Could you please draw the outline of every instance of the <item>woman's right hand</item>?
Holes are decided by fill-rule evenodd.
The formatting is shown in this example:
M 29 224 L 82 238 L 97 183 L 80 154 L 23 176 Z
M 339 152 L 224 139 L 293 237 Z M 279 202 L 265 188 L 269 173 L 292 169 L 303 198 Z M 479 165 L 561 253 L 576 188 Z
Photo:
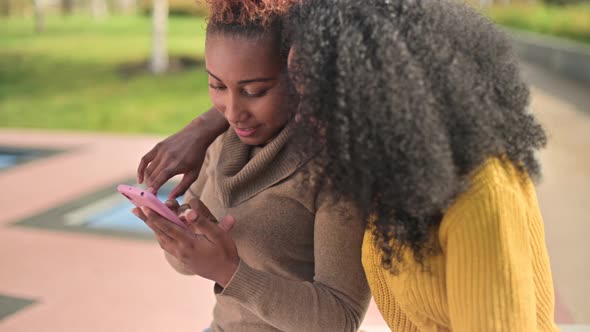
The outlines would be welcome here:
M 197 178 L 204 160 L 207 149 L 214 140 L 227 129 L 228 125 L 224 118 L 214 108 L 194 120 L 182 130 L 160 142 L 146 154 L 141 159 L 137 172 L 137 180 L 140 185 L 145 181 L 148 188 L 152 193 L 156 193 L 162 185 L 175 175 L 183 174 L 182 180 L 171 192 L 168 198 L 174 199 L 183 194 Z
M 223 287 L 227 285 L 237 269 L 240 259 L 236 246 L 230 234 L 235 222 L 234 218 L 228 215 L 218 223 L 211 223 L 214 218 L 206 207 L 200 200 L 193 198 L 189 204 L 180 205 L 174 200 L 170 200 L 165 203 L 182 218 L 189 229 L 184 229 L 165 219 L 148 208 L 135 208 L 131 211 L 152 229 L 160 246 L 166 253 L 166 257 L 171 266 L 180 273 L 187 275 L 196 274 L 216 282 Z

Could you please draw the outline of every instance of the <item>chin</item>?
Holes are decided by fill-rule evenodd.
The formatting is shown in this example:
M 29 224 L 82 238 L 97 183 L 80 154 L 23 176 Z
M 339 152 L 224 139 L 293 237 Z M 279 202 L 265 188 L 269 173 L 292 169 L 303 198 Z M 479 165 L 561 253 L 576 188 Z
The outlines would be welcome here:
M 239 138 L 244 144 L 256 146 L 265 144 L 268 141 L 263 138 L 253 137 L 244 137 L 238 136 Z

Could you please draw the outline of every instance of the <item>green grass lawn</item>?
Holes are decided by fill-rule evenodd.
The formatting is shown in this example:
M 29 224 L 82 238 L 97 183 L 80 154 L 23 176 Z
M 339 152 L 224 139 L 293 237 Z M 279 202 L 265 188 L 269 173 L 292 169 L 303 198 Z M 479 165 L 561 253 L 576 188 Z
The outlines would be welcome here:
M 111 17 L 100 23 L 89 17 L 66 17 L 56 16 L 47 18 L 45 33 L 34 34 L 32 18 L 0 19 L 0 127 L 18 127 L 123 132 L 140 132 L 166 134 L 174 132 L 210 106 L 204 69 L 197 67 L 188 71 L 156 77 L 146 73 L 129 77 L 120 74 L 121 65 L 146 61 L 150 52 L 151 22 L 148 16 Z M 590 43 L 590 3 L 565 7 L 529 6 L 496 6 L 489 13 L 496 22 L 506 26 L 564 37 Z M 168 47 L 171 55 L 189 56 L 202 60 L 204 49 L 204 19 L 194 17 L 171 17 L 169 23 L 169 36 Z
M 501 5 L 495 6 L 488 12 L 492 19 L 501 25 L 513 28 L 535 32 L 569 39 L 590 44 L 590 3 L 582 3 L 564 6 L 549 6 L 539 3 L 531 5 L 525 5 L 527 4 L 503 6 Z
M 90 17 L 48 17 L 45 32 L 41 34 L 34 34 L 32 20 L 21 18 L 0 21 L 0 127 L 18 127 L 123 132 L 140 132 L 165 134 L 174 132 L 210 106 L 205 72 L 203 67 L 196 67 L 190 70 L 156 77 L 146 73 L 127 77 L 120 72 L 121 65 L 146 61 L 149 55 L 151 30 L 149 18 L 140 16 L 112 17 L 102 22 L 96 22 Z M 192 17 L 170 18 L 168 47 L 171 55 L 183 55 L 202 60 L 204 49 L 204 19 Z

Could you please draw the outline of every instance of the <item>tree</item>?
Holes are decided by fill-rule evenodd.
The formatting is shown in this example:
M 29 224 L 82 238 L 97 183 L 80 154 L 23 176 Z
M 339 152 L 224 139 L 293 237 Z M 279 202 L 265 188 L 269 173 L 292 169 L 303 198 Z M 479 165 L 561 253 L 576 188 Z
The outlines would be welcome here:
M 108 15 L 108 7 L 106 1 L 107 0 L 92 0 L 91 3 L 91 8 L 92 16 L 97 20 L 101 20 L 105 19 Z
M 4 16 L 9 17 L 11 13 L 11 1 L 9 0 L 1 0 L 0 3 L 0 16 Z
M 168 68 L 168 57 L 166 41 L 168 12 L 168 0 L 153 0 L 152 21 L 152 51 L 150 63 L 150 69 L 153 74 L 163 74 Z
M 73 11 L 73 7 L 74 5 L 73 0 L 61 0 L 61 7 L 62 15 L 71 15 Z
M 117 8 L 120 13 L 132 13 L 136 11 L 137 9 L 137 0 L 117 0 L 116 3 Z
M 43 0 L 33 0 L 34 5 L 35 21 L 35 32 L 40 33 L 44 31 L 45 25 L 43 11 L 42 3 L 40 2 Z

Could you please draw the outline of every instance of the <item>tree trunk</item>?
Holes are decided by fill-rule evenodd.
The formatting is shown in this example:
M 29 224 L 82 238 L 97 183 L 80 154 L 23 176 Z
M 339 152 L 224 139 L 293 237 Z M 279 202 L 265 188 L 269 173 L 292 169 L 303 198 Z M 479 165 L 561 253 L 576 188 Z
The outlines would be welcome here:
M 137 0 L 117 0 L 117 6 L 120 12 L 126 14 L 135 13 L 137 9 Z
M 92 0 L 91 5 L 92 16 L 97 20 L 104 20 L 108 15 L 108 7 L 106 1 L 107 0 Z
M 67 15 L 71 15 L 73 11 L 73 0 L 61 0 L 61 9 L 62 15 L 66 16 Z
M 490 7 L 493 3 L 493 0 L 479 0 L 479 1 L 480 8 L 484 8 L 483 9 Z
M 168 59 L 166 38 L 167 32 L 168 6 L 168 0 L 154 0 L 152 14 L 153 25 L 152 38 L 152 52 L 150 64 L 150 69 L 153 74 L 160 74 L 166 72 L 168 65 Z
M 11 13 L 11 0 L 0 0 L 0 16 L 2 16 L 9 17 Z
M 43 10 L 41 2 L 43 0 L 33 0 L 34 4 L 35 20 L 35 30 L 38 34 L 44 31 L 45 25 L 44 19 Z

